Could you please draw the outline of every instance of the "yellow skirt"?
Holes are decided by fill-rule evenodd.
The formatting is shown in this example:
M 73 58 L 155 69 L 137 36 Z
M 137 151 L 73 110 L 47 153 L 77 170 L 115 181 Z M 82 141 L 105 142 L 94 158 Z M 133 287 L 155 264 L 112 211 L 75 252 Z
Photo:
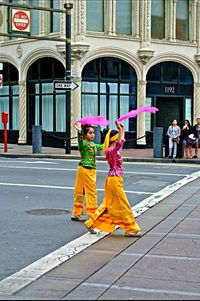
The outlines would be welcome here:
M 113 232 L 117 226 L 118 226 L 127 232 L 132 233 L 136 233 L 141 230 L 135 220 L 132 209 L 123 188 L 123 177 L 113 176 L 109 176 L 111 177 L 107 177 L 105 184 L 105 196 L 102 204 L 98 208 L 92 216 L 85 223 L 87 227 L 93 227 L 102 231 L 107 232 Z
M 84 204 L 84 197 L 86 197 L 85 205 L 85 209 L 87 214 L 89 217 L 94 213 L 98 206 L 97 196 L 96 183 L 96 169 L 87 169 L 81 166 L 79 166 L 77 171 L 75 187 L 74 196 L 74 204 L 73 215 L 75 216 L 79 216 L 83 214 Z

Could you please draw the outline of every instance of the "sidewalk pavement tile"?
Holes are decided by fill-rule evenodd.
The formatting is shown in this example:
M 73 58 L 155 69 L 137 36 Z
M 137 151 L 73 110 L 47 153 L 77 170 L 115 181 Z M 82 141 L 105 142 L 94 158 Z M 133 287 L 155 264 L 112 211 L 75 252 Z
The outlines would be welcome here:
M 142 277 L 136 272 L 135 276 L 131 278 L 124 276 L 118 281 L 106 292 L 101 296 L 100 300 L 116 300 L 116 296 L 118 300 L 154 300 L 152 299 L 159 300 L 176 300 L 174 299 L 183 300 L 192 300 L 200 298 L 199 285 L 198 283 L 161 280 L 157 278 L 153 279 L 146 277 Z
M 57 277 L 53 278 L 54 277 L 48 277 L 44 276 L 30 285 L 24 290 L 23 290 L 17 294 L 17 297 L 26 297 L 28 298 L 30 296 L 38 300 L 43 299 L 50 300 L 54 299 L 56 300 L 60 299 L 65 296 L 65 295 L 79 284 L 80 284 L 80 281 L 73 279 L 66 279 L 61 277 Z
M 191 220 L 185 219 L 170 233 L 174 234 L 173 233 L 179 234 L 185 233 L 183 234 L 199 235 L 200 233 L 200 220 L 195 220 L 189 219 Z
M 187 256 L 199 258 L 200 254 L 200 240 L 191 240 L 188 244 L 188 240 L 183 238 L 176 238 L 166 237 L 166 238 L 158 243 L 150 252 L 150 254 L 159 255 L 178 256 L 183 256 L 187 257 Z

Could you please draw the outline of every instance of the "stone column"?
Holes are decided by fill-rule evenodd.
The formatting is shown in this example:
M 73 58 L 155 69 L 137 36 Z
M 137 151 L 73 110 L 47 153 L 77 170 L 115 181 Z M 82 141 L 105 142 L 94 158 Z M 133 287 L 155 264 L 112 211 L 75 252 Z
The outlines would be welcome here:
M 108 22 L 108 35 L 115 35 L 116 33 L 116 1 L 110 0 L 107 2 L 108 8 L 107 18 Z
M 26 96 L 27 98 L 26 87 L 26 81 L 21 80 L 18 82 L 19 86 L 19 136 L 18 143 L 21 144 L 26 144 L 27 142 L 27 105 Z
M 192 42 L 195 43 L 197 42 L 197 0 L 193 0 L 192 7 Z
M 147 82 L 143 80 L 139 81 L 138 82 L 138 108 L 146 105 L 146 84 Z M 146 134 L 146 130 L 145 128 L 146 124 L 145 119 L 145 113 L 141 113 L 143 114 L 138 115 L 137 120 L 137 138 L 142 137 Z M 146 145 L 146 139 L 145 137 L 137 141 L 137 145 L 143 147 L 147 146 Z
M 168 24 L 169 36 L 169 40 L 172 41 L 173 41 L 173 23 L 174 9 L 173 4 L 174 4 L 173 0 L 169 0 L 168 5 L 169 5 L 168 16 Z
M 195 83 L 194 86 L 194 109 L 193 124 L 197 123 L 196 122 L 196 119 L 199 118 L 200 118 L 200 83 Z
M 172 37 L 172 41 L 176 41 L 176 8 L 177 0 L 174 0 L 173 5 L 173 18 L 172 22 L 173 28 Z
M 39 11 L 40 13 L 39 18 L 40 22 L 39 35 L 45 36 L 49 32 L 48 27 L 50 24 L 50 13 L 45 11 Z M 49 2 L 46 0 L 41 0 L 41 6 L 44 7 L 49 7 Z
M 7 16 L 8 8 L 5 6 L 0 6 L 0 9 L 3 15 L 3 23 L 0 29 L 0 32 L 7 33 L 8 31 L 7 20 Z M 8 37 L 4 37 L 0 36 L 0 42 L 4 42 L 8 40 L 10 39 Z M 4 0 L 0 0 L 1 3 L 6 1 Z
M 140 5 L 139 1 L 141 0 L 136 0 L 135 3 L 135 15 L 136 21 L 134 19 L 133 22 L 136 22 L 135 25 L 135 37 L 138 38 L 140 37 Z
M 72 116 L 71 120 L 72 124 L 71 129 L 71 137 L 75 137 L 77 136 L 77 132 L 73 125 L 73 122 L 80 118 L 81 118 L 81 81 L 82 79 L 77 77 L 72 79 L 74 80 L 73 81 L 78 84 L 78 88 L 71 92 L 71 108 Z M 77 139 L 73 139 L 71 142 L 71 145 L 77 145 Z

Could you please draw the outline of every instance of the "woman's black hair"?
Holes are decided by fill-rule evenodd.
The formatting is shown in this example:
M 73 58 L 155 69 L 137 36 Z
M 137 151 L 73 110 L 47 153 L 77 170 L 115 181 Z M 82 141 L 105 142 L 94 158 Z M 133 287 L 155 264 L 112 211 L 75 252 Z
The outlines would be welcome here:
M 86 135 L 87 135 L 88 132 L 90 128 L 93 128 L 94 130 L 94 127 L 90 125 L 87 124 L 85 125 L 80 126 L 82 127 L 83 134 Z
M 111 138 L 119 133 L 117 130 L 111 130 L 110 137 Z M 104 140 L 109 130 L 110 129 L 105 128 L 104 130 L 103 128 L 103 140 Z
M 191 126 L 190 121 L 186 119 L 184 122 L 184 123 L 187 122 L 190 129 Z

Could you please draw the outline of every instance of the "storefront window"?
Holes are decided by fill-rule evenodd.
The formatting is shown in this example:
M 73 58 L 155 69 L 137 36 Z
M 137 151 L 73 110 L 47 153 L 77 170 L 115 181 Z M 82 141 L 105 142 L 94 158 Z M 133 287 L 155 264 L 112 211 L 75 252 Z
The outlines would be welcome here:
M 189 3 L 190 5 L 189 0 L 178 0 L 176 6 L 177 4 L 176 15 L 176 38 L 179 40 L 189 40 Z
M 132 0 L 117 0 L 116 3 L 116 33 L 119 34 L 125 34 L 129 35 L 132 34 Z
M 53 84 L 53 80 L 58 79 L 64 79 L 65 74 L 64 66 L 58 61 L 54 59 L 50 58 L 44 58 L 37 61 L 29 68 L 28 75 L 28 94 L 29 130 L 31 130 L 33 125 L 41 125 L 43 130 L 50 132 L 66 132 L 66 96 L 64 91 L 54 91 Z
M 18 70 L 12 65 L 8 63 L 3 63 L 3 69 L 1 72 L 3 75 L 3 86 L 0 90 L 0 113 L 5 112 L 9 113 L 9 118 L 8 129 L 11 130 L 19 130 L 19 96 L 18 75 Z M 0 129 L 3 129 L 3 125 L 1 121 L 0 124 Z
M 151 3 L 151 35 L 153 39 L 161 39 L 165 38 L 165 0 L 152 0 Z
M 87 0 L 86 5 L 86 23 L 87 31 L 91 31 L 102 32 L 104 31 L 104 0 Z
M 131 110 L 137 108 L 137 99 L 136 95 L 137 91 L 137 77 L 134 69 L 130 65 L 123 61 L 115 58 L 108 57 L 106 58 L 101 58 L 89 63 L 90 66 L 95 66 L 90 74 L 88 71 L 88 66 L 86 65 L 83 71 L 82 78 L 83 78 L 82 85 L 82 116 L 89 115 L 103 115 L 110 120 L 110 127 L 115 129 L 115 120 L 122 115 L 126 114 Z M 126 131 L 136 131 L 136 118 L 125 121 L 124 123 Z

